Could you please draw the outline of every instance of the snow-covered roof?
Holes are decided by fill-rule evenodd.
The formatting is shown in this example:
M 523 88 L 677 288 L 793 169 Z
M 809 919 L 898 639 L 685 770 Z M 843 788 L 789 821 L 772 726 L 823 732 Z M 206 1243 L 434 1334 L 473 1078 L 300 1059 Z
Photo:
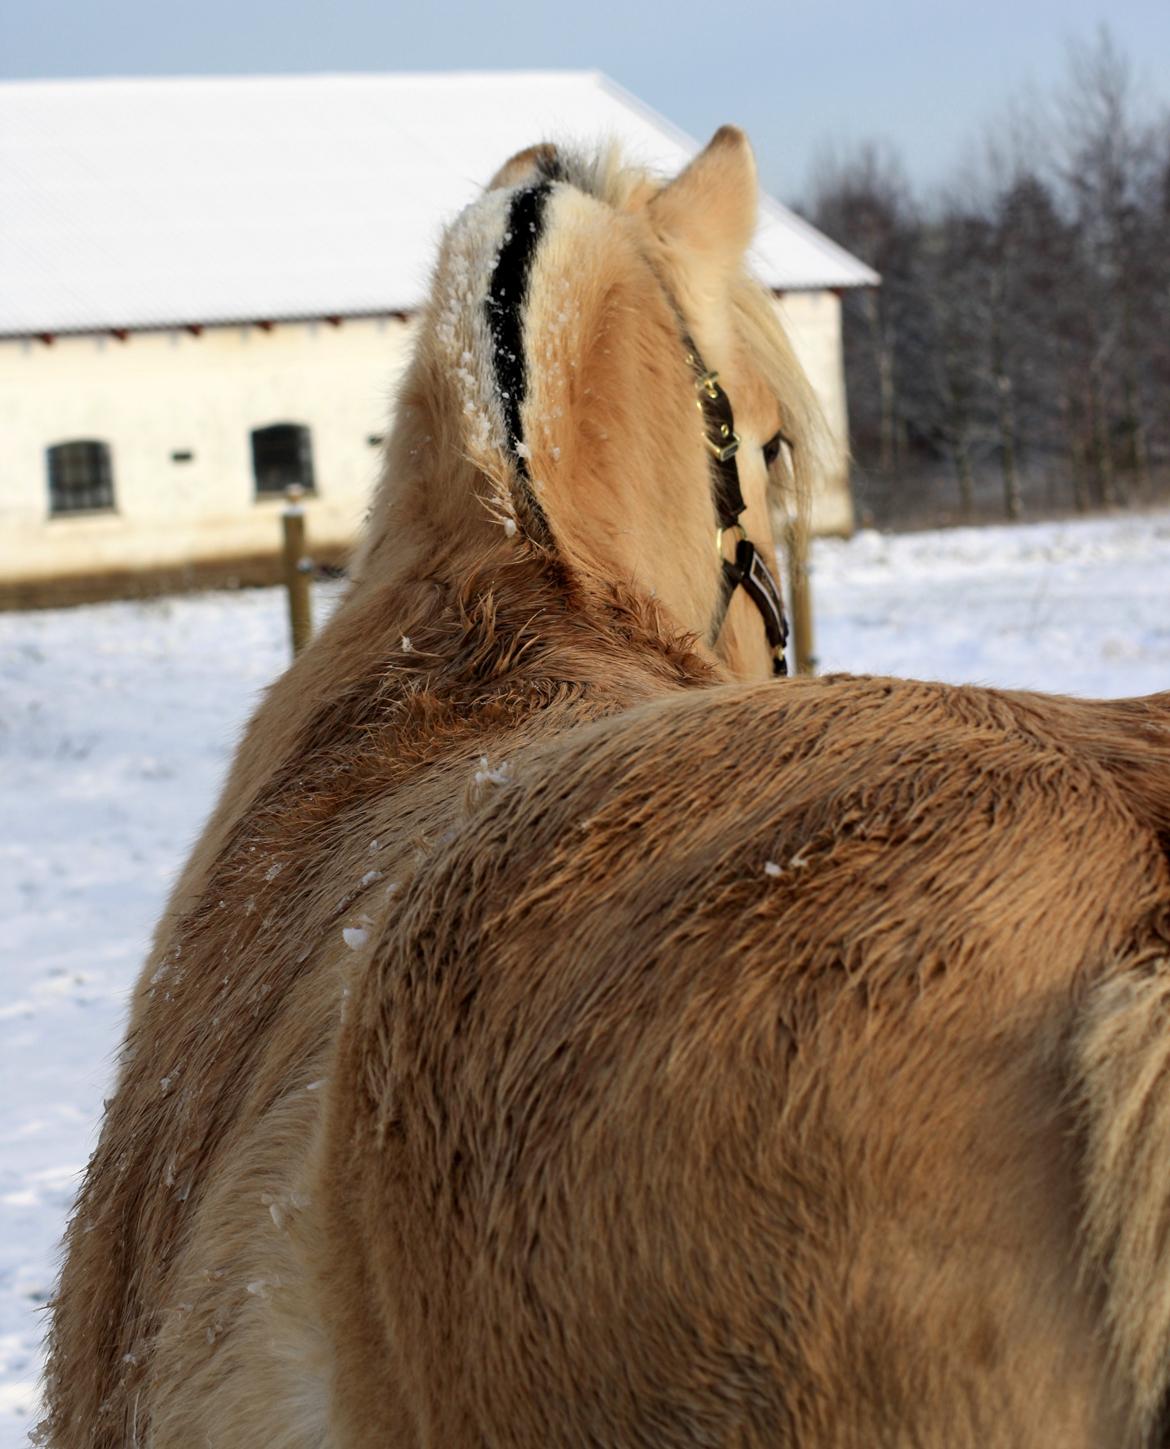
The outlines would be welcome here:
M 13 82 L 0 85 L 0 336 L 409 311 L 424 297 L 439 231 L 510 154 L 547 136 L 589 142 L 616 137 L 631 158 L 672 173 L 698 148 L 694 141 L 598 72 L 347 75 Z M 877 281 L 869 269 L 770 197 L 764 204 L 754 257 L 759 278 L 777 290 L 852 287 Z

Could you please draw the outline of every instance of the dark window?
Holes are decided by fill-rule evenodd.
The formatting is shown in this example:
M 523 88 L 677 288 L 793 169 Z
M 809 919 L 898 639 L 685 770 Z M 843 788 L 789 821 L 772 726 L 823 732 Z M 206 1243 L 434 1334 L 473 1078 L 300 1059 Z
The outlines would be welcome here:
M 114 496 L 110 449 L 105 442 L 91 440 L 78 440 L 58 444 L 48 449 L 50 516 L 90 511 L 114 509 Z
M 304 425 L 282 423 L 254 430 L 251 437 L 256 496 L 282 495 L 289 484 L 299 484 L 308 492 L 314 491 L 314 483 L 310 431 Z

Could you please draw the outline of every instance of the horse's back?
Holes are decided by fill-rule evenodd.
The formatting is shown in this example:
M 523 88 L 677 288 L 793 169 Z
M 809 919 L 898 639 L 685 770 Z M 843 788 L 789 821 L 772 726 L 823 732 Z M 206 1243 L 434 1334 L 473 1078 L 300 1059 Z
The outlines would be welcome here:
M 343 1036 L 331 1095 L 322 1209 L 337 1224 L 329 1277 L 339 1304 L 373 1288 L 415 1419 L 430 1442 L 589 1443 L 1123 1443 L 1126 1407 L 1108 1372 L 1097 1284 L 1082 1269 L 1078 1031 L 1085 992 L 1151 951 L 1151 907 L 1170 898 L 1156 830 L 1139 820 L 1106 765 L 1033 702 L 980 691 L 863 680 L 704 692 L 579 730 L 498 772 L 478 810 L 414 881 L 358 992 Z M 334 1328 L 345 1364 L 369 1357 L 339 1311 Z

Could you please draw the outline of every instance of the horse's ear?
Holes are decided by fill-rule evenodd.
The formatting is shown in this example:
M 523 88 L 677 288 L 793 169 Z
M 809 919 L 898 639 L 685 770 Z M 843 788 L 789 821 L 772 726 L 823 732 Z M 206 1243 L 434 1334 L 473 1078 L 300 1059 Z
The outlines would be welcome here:
M 559 169 L 557 146 L 550 143 L 540 143 L 517 153 L 501 166 L 488 184 L 487 190 L 513 187 L 544 180 L 555 180 Z
M 739 128 L 729 125 L 721 127 L 681 174 L 654 197 L 648 209 L 653 222 L 666 238 L 733 267 L 739 265 L 755 231 L 758 206 L 758 184 L 754 155 L 746 135 Z

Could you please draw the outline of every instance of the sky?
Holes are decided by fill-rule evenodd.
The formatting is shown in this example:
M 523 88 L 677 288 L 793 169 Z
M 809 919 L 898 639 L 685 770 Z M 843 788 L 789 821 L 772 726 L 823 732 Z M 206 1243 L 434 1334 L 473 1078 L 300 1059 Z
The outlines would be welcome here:
M 755 143 L 765 186 L 787 200 L 801 195 L 817 157 L 866 139 L 889 145 L 899 152 L 913 180 L 926 188 L 938 183 L 1018 96 L 1049 94 L 1064 76 L 1070 42 L 1091 38 L 1104 17 L 1152 105 L 1170 106 L 1170 0 L 914 0 L 721 3 L 717 0 L 585 0 L 513 0 L 509 5 L 458 0 L 141 0 L 0 0 L 0 79 L 90 76 L 470 69 L 601 69 L 696 138 L 704 139 L 727 120 L 744 126 Z

